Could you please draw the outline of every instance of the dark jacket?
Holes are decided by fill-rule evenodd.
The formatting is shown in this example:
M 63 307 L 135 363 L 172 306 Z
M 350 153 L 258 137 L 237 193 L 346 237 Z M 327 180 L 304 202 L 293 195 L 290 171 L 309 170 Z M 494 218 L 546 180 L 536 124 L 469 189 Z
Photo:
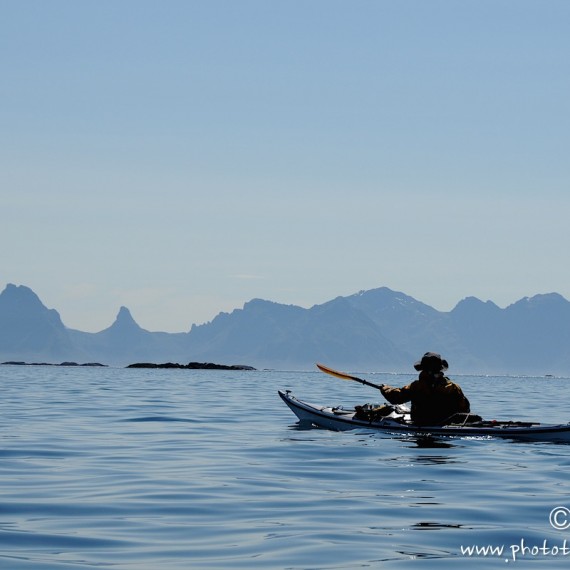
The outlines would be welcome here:
M 443 425 L 448 418 L 456 413 L 470 413 L 470 403 L 464 395 L 460 387 L 441 373 L 434 375 L 426 371 L 422 371 L 417 379 L 410 384 L 401 388 L 395 388 L 384 385 L 381 389 L 383 395 L 391 404 L 400 404 L 411 401 L 411 420 L 418 425 Z

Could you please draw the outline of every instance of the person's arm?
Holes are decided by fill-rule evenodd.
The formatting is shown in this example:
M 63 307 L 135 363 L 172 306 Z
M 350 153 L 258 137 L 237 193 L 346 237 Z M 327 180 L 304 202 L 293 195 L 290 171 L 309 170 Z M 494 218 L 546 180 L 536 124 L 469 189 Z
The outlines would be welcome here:
M 466 413 L 470 413 L 470 404 L 469 400 L 465 397 L 463 393 L 461 391 L 460 396 L 460 404 L 461 412 Z
M 382 394 L 390 403 L 395 404 L 401 404 L 407 402 L 411 399 L 411 385 L 405 386 L 401 388 L 397 388 L 391 387 L 387 385 L 382 385 L 380 389 Z
M 457 412 L 464 413 L 470 413 L 470 404 L 468 399 L 466 398 L 461 389 L 458 385 L 454 384 L 454 391 L 456 402 Z

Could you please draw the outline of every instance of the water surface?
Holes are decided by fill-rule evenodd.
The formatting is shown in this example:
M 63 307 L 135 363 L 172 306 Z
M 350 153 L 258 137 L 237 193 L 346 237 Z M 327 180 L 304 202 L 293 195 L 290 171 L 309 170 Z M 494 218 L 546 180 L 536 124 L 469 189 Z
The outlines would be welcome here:
M 570 530 L 555 530 L 549 523 L 549 513 L 557 506 L 570 507 L 570 445 L 544 443 L 524 443 L 493 439 L 418 439 L 360 431 L 342 432 L 302 428 L 277 395 L 277 389 L 288 389 L 308 401 L 347 405 L 382 400 L 375 390 L 317 373 L 243 371 L 151 370 L 1 366 L 0 371 L 0 569 L 21 570 L 92 568 L 155 570 L 264 568 L 269 569 L 437 568 L 491 568 L 518 565 L 567 569 L 570 555 L 561 554 L 564 540 L 570 541 Z M 568 422 L 569 378 L 457 377 L 476 411 L 487 418 Z M 403 385 L 414 376 L 367 374 L 370 381 Z M 466 547 L 502 546 L 503 554 L 467 554 Z

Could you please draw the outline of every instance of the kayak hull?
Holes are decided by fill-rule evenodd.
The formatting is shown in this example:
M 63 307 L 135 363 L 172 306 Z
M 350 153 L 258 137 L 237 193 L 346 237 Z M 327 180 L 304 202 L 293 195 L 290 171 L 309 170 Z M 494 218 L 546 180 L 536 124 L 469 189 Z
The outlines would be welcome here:
M 309 423 L 319 427 L 339 431 L 352 430 L 362 428 L 371 429 L 391 434 L 400 434 L 423 435 L 454 437 L 499 437 L 513 439 L 545 441 L 561 441 L 570 442 L 570 424 L 545 424 L 522 422 L 482 422 L 483 425 L 447 426 L 416 426 L 404 420 L 408 419 L 402 414 L 393 414 L 378 421 L 371 422 L 353 417 L 356 411 L 312 404 L 298 399 L 289 391 L 284 392 L 279 390 L 279 396 L 297 417 L 301 423 Z

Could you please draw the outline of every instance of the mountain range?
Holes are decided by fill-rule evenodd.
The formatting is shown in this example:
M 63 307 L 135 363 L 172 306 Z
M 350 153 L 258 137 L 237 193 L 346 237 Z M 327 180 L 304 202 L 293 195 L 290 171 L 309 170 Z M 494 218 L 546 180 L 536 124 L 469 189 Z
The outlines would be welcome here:
M 337 298 L 307 309 L 254 298 L 230 313 L 220 313 L 210 322 L 192 327 L 185 333 L 152 332 L 139 327 L 126 307 L 121 307 L 114 323 L 98 333 L 83 332 L 66 327 L 57 311 L 45 307 L 37 295 L 28 287 L 8 284 L 0 296 L 0 362 L 15 361 L 56 363 L 64 361 L 98 362 L 114 366 L 123 366 L 136 362 L 214 362 L 286 370 L 313 370 L 317 361 L 341 370 L 408 372 L 414 375 L 413 364 L 426 351 L 440 352 L 450 363 L 450 374 L 539 374 L 568 375 L 570 371 L 570 302 L 557 293 L 542 294 L 524 298 L 503 309 L 492 302 L 470 297 L 463 299 L 450 312 L 441 312 L 405 294 L 383 287 Z

